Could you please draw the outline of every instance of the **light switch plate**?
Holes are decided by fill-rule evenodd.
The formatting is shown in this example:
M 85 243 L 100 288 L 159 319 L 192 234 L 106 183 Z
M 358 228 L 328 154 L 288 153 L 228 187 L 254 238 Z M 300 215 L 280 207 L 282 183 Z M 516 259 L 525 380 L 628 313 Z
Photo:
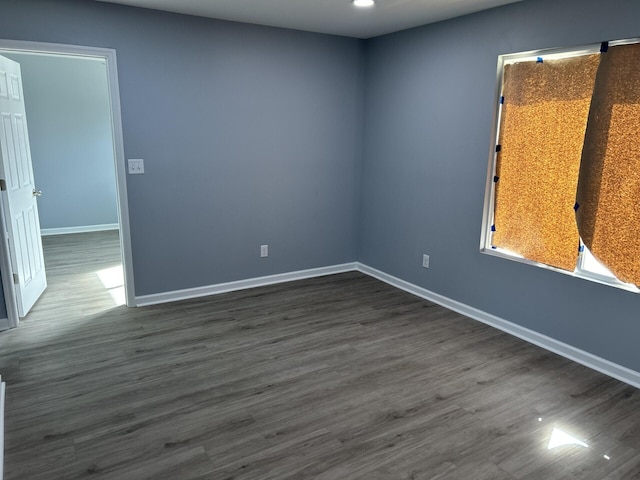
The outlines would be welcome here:
M 144 160 L 142 159 L 128 159 L 128 173 L 131 174 L 144 174 Z

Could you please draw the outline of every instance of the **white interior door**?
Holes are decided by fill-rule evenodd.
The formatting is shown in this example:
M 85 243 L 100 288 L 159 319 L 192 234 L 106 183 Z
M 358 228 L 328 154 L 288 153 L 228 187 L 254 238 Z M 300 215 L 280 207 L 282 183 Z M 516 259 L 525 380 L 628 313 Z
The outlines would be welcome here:
M 35 303 L 47 286 L 37 204 L 37 197 L 40 193 L 35 189 L 20 68 L 19 64 L 0 55 L 0 174 L 2 193 L 2 201 L 4 212 L 19 316 L 24 317 Z

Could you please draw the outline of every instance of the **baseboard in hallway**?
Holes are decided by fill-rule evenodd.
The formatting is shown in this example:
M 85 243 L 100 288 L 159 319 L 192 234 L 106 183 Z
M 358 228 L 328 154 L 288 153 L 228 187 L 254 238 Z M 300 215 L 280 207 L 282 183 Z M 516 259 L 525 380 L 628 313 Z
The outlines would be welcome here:
M 115 230 L 119 229 L 119 223 L 114 223 L 112 224 L 101 224 L 97 225 L 77 226 L 70 227 L 48 228 L 41 228 L 41 236 L 62 235 L 67 234 L 82 233 Z

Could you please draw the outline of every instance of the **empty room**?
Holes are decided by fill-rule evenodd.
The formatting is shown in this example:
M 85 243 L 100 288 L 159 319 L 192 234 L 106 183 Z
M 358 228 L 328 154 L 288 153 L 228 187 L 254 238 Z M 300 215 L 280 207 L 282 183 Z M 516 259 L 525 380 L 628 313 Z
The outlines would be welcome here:
M 640 227 L 640 3 L 626 0 L 374 0 L 0 0 L 0 255 L 0 480 L 81 479 L 274 479 L 375 480 L 442 479 L 507 480 L 640 478 L 640 242 L 637 232 Z M 94 205 L 108 176 L 111 215 L 75 223 L 98 225 L 93 232 L 50 222 L 64 207 L 51 207 L 54 190 L 73 199 L 71 206 L 83 211 Z M 108 159 L 97 169 L 93 155 L 77 155 L 72 172 L 61 172 L 57 162 L 70 160 L 40 143 L 47 135 L 61 146 L 89 145 Z M 76 61 L 99 71 L 105 136 L 95 143 L 86 130 L 96 111 L 98 83 L 71 67 Z M 63 90 L 84 112 L 61 138 Z M 35 57 L 56 60 L 59 73 L 34 73 Z M 37 101 L 36 82 L 51 104 Z

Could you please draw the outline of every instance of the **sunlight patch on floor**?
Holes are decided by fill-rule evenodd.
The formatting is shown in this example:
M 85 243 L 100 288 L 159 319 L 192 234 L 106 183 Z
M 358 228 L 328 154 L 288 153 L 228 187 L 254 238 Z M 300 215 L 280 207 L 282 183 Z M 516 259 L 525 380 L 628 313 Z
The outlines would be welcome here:
M 124 278 L 122 264 L 109 268 L 97 271 L 96 274 L 105 288 L 107 289 L 114 302 L 117 306 L 126 304 L 125 298 L 124 285 Z

